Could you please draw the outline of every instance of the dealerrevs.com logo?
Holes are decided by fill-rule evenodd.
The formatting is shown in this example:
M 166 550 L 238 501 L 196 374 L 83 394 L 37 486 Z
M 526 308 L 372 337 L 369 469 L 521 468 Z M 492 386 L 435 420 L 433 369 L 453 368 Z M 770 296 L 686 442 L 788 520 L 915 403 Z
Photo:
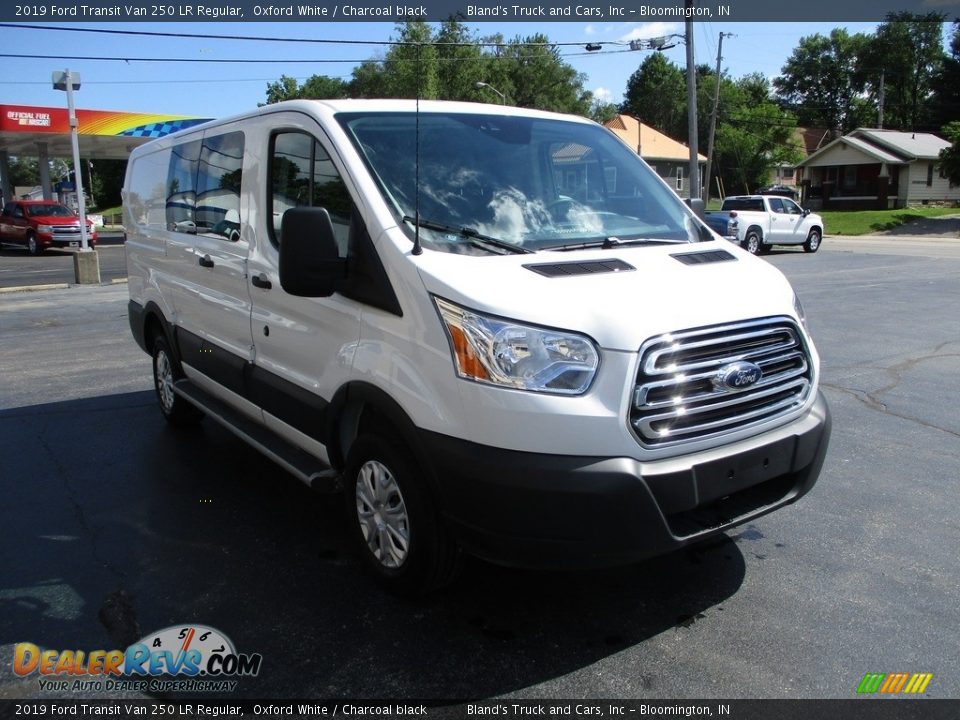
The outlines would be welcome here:
M 245 654 L 237 652 L 231 640 L 217 629 L 200 625 L 179 625 L 169 627 L 146 636 L 124 650 L 42 650 L 33 643 L 18 643 L 14 649 L 13 671 L 17 676 L 25 677 L 37 673 L 40 691 L 54 691 L 229 692 L 236 689 L 238 677 L 253 677 L 259 673 L 263 659 L 260 653 Z

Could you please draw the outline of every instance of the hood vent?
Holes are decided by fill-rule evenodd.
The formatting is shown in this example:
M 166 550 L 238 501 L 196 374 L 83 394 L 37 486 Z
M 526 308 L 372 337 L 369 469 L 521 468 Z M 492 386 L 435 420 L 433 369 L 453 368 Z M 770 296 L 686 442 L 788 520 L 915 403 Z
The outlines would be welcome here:
M 715 250 L 711 251 L 706 251 L 677 254 L 673 254 L 670 256 L 687 265 L 695 265 L 727 261 L 736 260 L 735 256 L 724 250 Z
M 534 264 L 527 264 L 522 266 L 532 271 L 547 277 L 560 277 L 584 275 L 603 273 L 613 273 L 629 271 L 635 271 L 635 267 L 619 259 L 611 259 L 609 260 L 601 260 L 581 262 L 569 262 Z

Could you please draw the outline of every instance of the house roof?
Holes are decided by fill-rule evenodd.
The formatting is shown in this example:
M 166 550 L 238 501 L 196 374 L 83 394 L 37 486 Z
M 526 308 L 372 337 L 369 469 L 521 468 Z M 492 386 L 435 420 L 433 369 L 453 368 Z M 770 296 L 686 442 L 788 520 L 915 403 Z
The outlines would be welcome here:
M 940 150 L 950 146 L 949 142 L 931 133 L 916 133 L 879 129 L 858 128 L 850 135 L 861 137 L 870 142 L 912 159 L 932 160 L 939 157 Z
M 815 152 L 831 141 L 832 135 L 831 130 L 824 128 L 809 128 L 797 127 L 795 134 L 802 144 L 804 149 L 805 155 L 809 155 Z
M 798 167 L 819 165 L 818 158 L 839 144 L 844 144 L 857 150 L 877 162 L 898 165 L 908 164 L 917 160 L 937 160 L 941 149 L 951 146 L 949 142 L 929 133 L 913 133 L 879 129 L 860 128 L 827 144 L 798 163 Z
M 621 114 L 603 124 L 616 134 L 645 160 L 658 160 L 685 161 L 689 160 L 689 149 L 687 145 L 674 140 L 668 136 L 642 123 L 632 116 Z M 706 163 L 707 158 L 698 153 L 698 162 Z

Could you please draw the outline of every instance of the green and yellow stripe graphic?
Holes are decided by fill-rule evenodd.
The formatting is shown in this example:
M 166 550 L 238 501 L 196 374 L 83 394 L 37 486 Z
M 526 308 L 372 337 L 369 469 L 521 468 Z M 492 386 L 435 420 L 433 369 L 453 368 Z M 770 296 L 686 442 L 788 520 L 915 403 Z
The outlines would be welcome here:
M 919 694 L 924 692 L 933 678 L 933 673 L 866 673 L 857 688 L 857 694 Z

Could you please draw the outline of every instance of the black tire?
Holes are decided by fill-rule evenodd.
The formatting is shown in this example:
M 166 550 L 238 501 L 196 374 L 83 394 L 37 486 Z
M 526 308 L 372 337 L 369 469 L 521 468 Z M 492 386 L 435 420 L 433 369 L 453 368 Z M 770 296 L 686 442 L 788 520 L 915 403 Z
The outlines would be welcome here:
M 822 236 L 820 230 L 816 228 L 812 228 L 806 240 L 803 245 L 805 252 L 814 253 L 819 249 L 822 241 Z
M 38 256 L 43 253 L 43 249 L 36 240 L 34 233 L 30 232 L 27 235 L 27 248 L 29 253 L 34 256 Z
M 757 231 L 752 229 L 747 232 L 743 242 L 743 248 L 748 252 L 755 255 L 759 254 L 763 251 L 764 247 L 760 233 Z
M 423 473 L 412 456 L 392 442 L 376 435 L 358 437 L 350 449 L 343 478 L 348 533 L 351 541 L 381 584 L 393 593 L 409 596 L 422 594 L 451 582 L 459 571 L 461 556 L 458 546 L 443 523 Z
M 163 335 L 159 335 L 154 338 L 152 349 L 154 385 L 160 409 L 165 419 L 171 424 L 177 426 L 184 426 L 196 424 L 204 416 L 197 408 L 173 392 L 173 383 L 184 377 L 182 369 L 171 351 L 166 339 Z

